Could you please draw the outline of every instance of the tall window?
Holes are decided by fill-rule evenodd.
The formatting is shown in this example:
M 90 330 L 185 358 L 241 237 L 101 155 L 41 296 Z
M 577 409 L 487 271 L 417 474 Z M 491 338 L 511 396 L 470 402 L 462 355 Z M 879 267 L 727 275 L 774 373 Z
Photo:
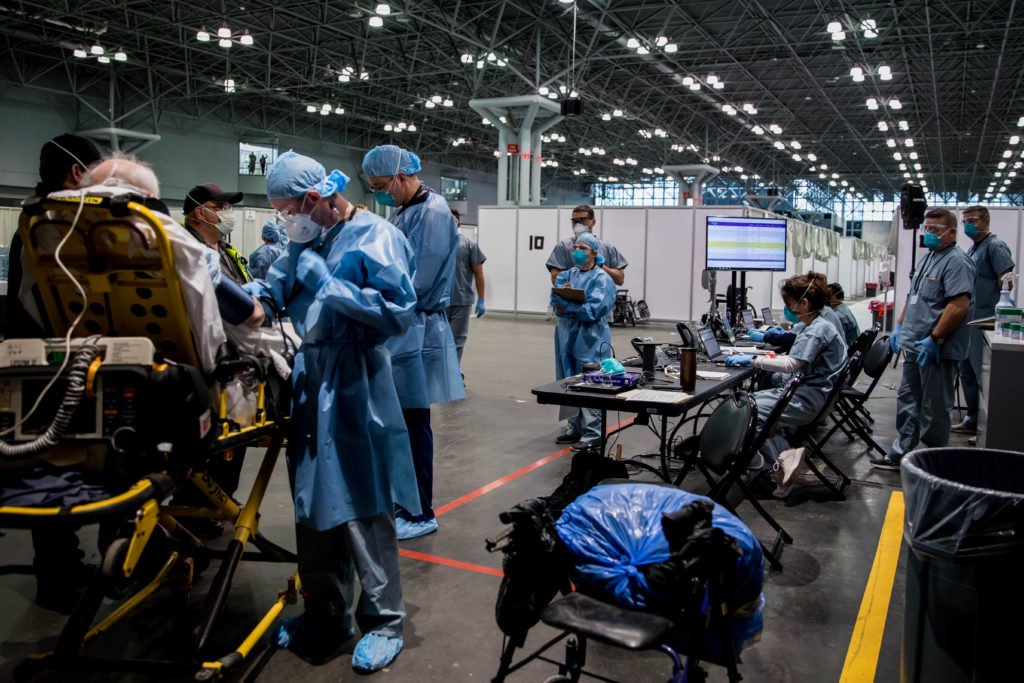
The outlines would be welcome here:
M 659 178 L 652 181 L 640 183 L 595 183 L 592 188 L 593 204 L 601 206 L 678 206 L 679 194 L 679 187 L 677 181 L 667 178 Z
M 273 144 L 249 142 L 240 142 L 238 151 L 239 175 L 265 175 L 277 158 L 277 147 Z
M 456 178 L 441 176 L 440 191 L 443 197 L 448 201 L 465 201 L 467 198 L 467 179 L 463 178 Z

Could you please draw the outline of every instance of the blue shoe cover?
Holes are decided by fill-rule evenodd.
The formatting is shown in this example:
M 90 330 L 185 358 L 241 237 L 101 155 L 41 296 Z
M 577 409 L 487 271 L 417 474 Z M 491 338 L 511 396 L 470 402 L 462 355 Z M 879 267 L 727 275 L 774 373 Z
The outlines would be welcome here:
M 436 532 L 438 529 L 436 518 L 415 522 L 408 521 L 399 517 L 396 520 L 396 534 L 398 540 L 407 540 L 421 537 Z
M 303 657 L 327 657 L 343 643 L 355 635 L 352 629 L 345 629 L 339 624 L 329 624 L 320 619 L 313 619 L 304 614 L 284 620 L 275 632 L 275 643 L 279 647 L 288 649 Z
M 375 632 L 370 632 L 362 637 L 357 644 L 353 653 L 352 664 L 354 670 L 360 673 L 371 673 L 379 670 L 389 665 L 397 656 L 404 646 L 403 636 L 389 636 Z

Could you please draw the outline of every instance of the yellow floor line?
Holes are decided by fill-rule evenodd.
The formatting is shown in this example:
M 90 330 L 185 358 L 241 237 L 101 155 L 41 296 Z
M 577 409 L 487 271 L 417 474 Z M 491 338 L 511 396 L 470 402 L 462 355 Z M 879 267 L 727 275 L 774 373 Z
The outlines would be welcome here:
M 871 571 L 866 586 L 840 678 L 840 683 L 870 683 L 874 682 L 892 590 L 901 548 L 904 516 L 904 501 L 902 492 L 895 491 L 891 494 L 886 515 L 882 527 Z

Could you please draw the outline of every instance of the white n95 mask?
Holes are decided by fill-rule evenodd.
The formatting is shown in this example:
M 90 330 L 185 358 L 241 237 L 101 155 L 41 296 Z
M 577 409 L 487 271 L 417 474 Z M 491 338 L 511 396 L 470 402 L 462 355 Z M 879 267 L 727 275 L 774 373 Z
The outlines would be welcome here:
M 322 227 L 307 214 L 297 214 L 293 215 L 287 215 L 282 218 L 285 231 L 290 241 L 302 244 L 308 243 L 320 234 Z

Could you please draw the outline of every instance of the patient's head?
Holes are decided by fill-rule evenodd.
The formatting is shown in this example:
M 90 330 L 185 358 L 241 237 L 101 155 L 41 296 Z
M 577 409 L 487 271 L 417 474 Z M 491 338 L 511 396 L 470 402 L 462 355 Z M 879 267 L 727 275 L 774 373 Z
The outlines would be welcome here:
M 39 164 L 40 181 L 36 188 L 36 194 L 40 196 L 63 190 L 76 189 L 89 166 L 101 158 L 101 151 L 95 143 L 87 138 L 72 134 L 66 134 L 55 137 L 44 144 L 40 151 Z
M 128 189 L 147 197 L 159 198 L 160 194 L 158 179 L 150 166 L 129 154 L 118 152 L 105 157 L 85 174 L 80 183 L 80 187 L 84 188 L 95 185 L 106 185 Z

